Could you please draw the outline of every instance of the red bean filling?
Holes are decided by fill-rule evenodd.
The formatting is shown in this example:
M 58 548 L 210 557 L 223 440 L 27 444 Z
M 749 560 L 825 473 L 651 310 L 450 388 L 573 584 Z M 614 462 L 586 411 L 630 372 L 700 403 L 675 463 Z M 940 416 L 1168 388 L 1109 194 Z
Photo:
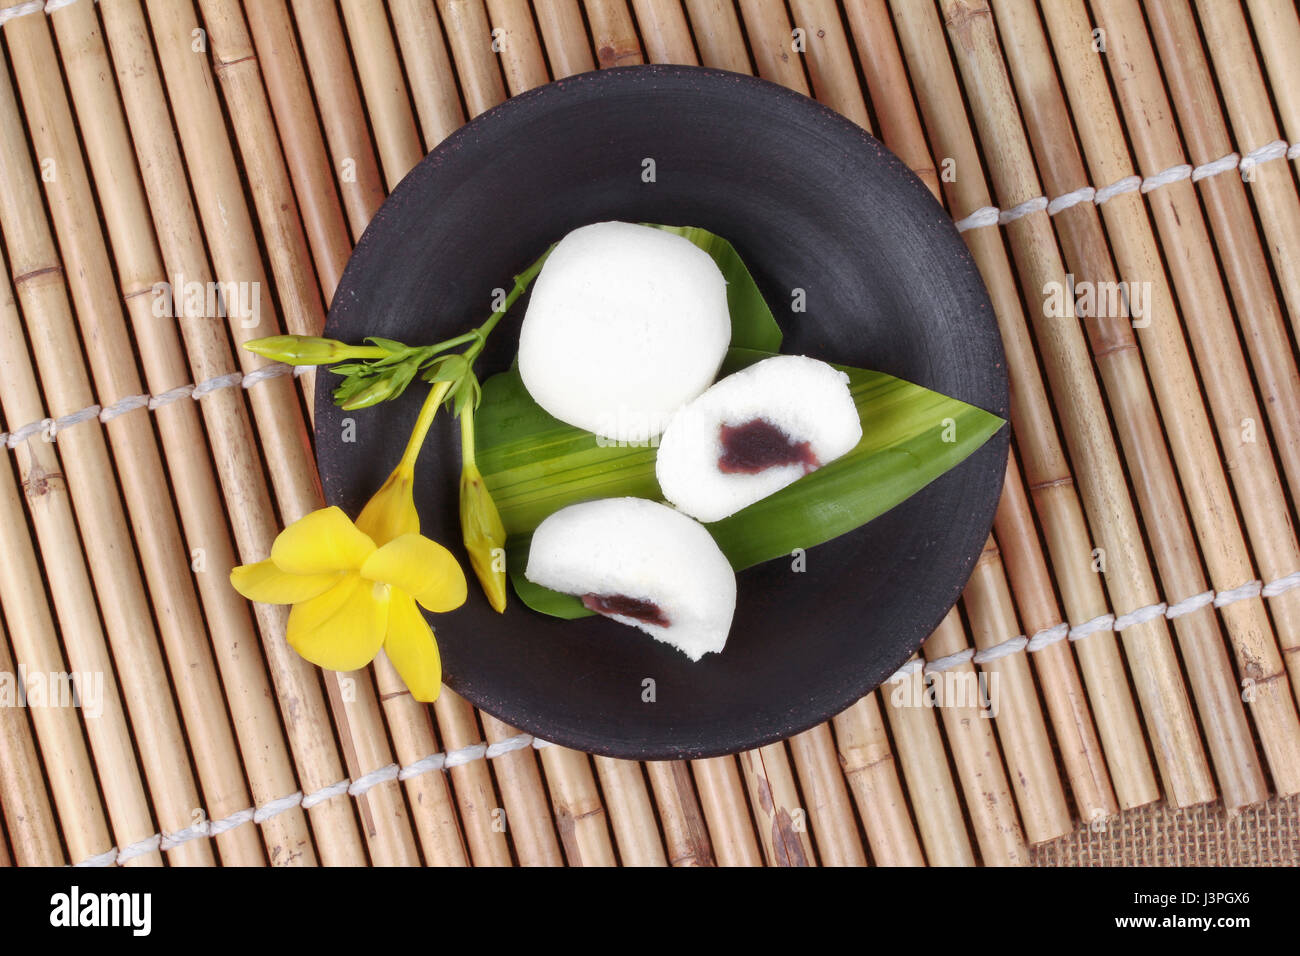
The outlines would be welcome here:
M 628 617 L 647 623 L 666 627 L 670 626 L 670 622 L 656 603 L 619 594 L 603 594 L 588 593 L 581 597 L 584 606 L 590 610 L 603 615 L 616 615 Z
M 808 442 L 797 442 L 780 428 L 760 417 L 739 425 L 722 425 L 720 431 L 723 453 L 718 461 L 719 470 L 724 473 L 756 474 L 770 468 L 792 464 L 802 464 L 805 475 L 821 466 Z

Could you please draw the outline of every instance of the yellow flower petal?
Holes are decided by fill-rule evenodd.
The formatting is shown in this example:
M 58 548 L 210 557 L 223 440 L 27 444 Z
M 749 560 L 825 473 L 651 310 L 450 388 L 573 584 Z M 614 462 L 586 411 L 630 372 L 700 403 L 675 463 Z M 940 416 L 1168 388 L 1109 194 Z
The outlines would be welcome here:
M 296 574 L 317 574 L 358 569 L 375 548 L 373 540 L 359 530 L 340 508 L 333 506 L 312 512 L 286 527 L 273 542 L 270 558 L 281 571 Z
M 344 671 L 357 669 L 371 662 L 382 646 L 387 628 L 391 593 L 389 588 L 351 573 L 318 597 L 294 605 L 288 619 L 287 638 L 290 645 L 309 662 L 331 670 Z
M 428 703 L 437 699 L 441 686 L 441 673 L 440 656 L 432 630 L 420 611 L 414 599 L 402 591 L 393 590 L 384 649 L 415 700 Z
M 361 573 L 366 579 L 385 582 L 415 598 L 425 608 L 436 613 L 450 611 L 464 603 L 467 595 L 467 586 L 464 574 L 454 556 L 444 546 L 417 534 L 403 534 L 372 553 L 362 566 Z
M 235 590 L 249 600 L 270 604 L 294 604 L 312 599 L 323 593 L 339 581 L 342 576 L 340 572 L 321 574 L 300 575 L 283 572 L 269 559 L 257 563 L 234 567 L 230 573 L 230 581 Z
M 399 465 L 363 509 L 356 522 L 357 527 L 369 536 L 377 546 L 382 546 L 403 534 L 419 534 L 420 520 L 413 498 L 413 470 Z

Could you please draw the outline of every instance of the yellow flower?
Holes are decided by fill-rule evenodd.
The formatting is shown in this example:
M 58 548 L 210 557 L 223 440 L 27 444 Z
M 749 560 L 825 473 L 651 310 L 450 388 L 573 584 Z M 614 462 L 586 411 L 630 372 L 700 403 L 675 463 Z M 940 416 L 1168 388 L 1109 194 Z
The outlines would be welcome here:
M 366 666 L 383 648 L 417 701 L 436 700 L 441 686 L 440 658 L 432 630 L 419 608 L 437 613 L 453 610 L 466 601 L 466 579 L 455 557 L 441 545 L 419 534 L 419 521 L 410 492 L 411 468 L 400 464 L 354 524 L 341 509 L 333 506 L 314 511 L 288 526 L 276 538 L 268 560 L 233 568 L 229 579 L 236 590 L 250 600 L 275 604 L 291 604 L 286 639 L 307 661 L 330 670 L 347 671 Z

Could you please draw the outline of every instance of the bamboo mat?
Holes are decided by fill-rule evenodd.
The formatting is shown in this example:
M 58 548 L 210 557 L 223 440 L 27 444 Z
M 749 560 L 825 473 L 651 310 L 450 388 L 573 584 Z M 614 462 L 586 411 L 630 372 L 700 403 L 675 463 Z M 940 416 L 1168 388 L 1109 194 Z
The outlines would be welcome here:
M 510 864 L 1295 864 L 1300 862 L 1300 554 L 1293 525 L 1300 478 L 1300 206 L 1292 161 L 1300 150 L 1300 24 L 1291 0 L 1043 0 L 843 0 L 244 0 L 0 0 L 0 224 L 5 260 L 0 289 L 0 527 L 0 675 L 80 675 L 81 706 L 0 706 L 0 863 L 113 865 Z M 284 644 L 284 608 L 246 605 L 226 583 L 230 566 L 264 557 L 278 528 L 323 504 L 309 444 L 312 381 L 236 347 L 273 330 L 317 334 L 351 247 L 391 187 L 451 130 L 510 95 L 575 72 L 645 62 L 697 63 L 754 74 L 814 96 L 880 136 L 948 206 L 983 273 L 1006 341 L 1013 395 L 1013 453 L 997 524 L 960 603 L 896 679 L 820 728 L 737 757 L 639 765 L 546 746 L 445 693 L 433 708 L 415 704 L 389 666 L 340 676 L 309 667 Z M 155 316 L 155 284 L 175 280 L 262 289 L 262 322 Z M 1045 299 L 1070 273 L 1082 296 L 1130 282 L 1132 315 L 1045 315 Z M 985 721 L 971 699 L 920 707 L 922 682 L 997 676 L 999 714 Z

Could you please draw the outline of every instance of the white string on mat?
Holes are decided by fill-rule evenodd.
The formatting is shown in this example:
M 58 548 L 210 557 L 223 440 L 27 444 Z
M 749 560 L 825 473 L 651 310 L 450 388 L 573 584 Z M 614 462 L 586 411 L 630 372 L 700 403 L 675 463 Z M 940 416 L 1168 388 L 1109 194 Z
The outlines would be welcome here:
M 490 759 L 530 746 L 539 750 L 553 745 L 547 741 L 522 733 L 490 745 L 482 742 L 442 753 L 436 753 L 403 767 L 393 763 L 352 780 L 346 779 L 304 795 L 301 791 L 270 801 L 257 807 L 246 808 L 219 820 L 202 822 L 168 834 L 157 834 L 129 845 L 120 851 L 115 848 L 72 865 L 79 867 L 104 867 L 125 862 L 158 849 L 169 850 L 195 839 L 215 837 L 245 823 L 261 824 L 279 814 L 298 806 L 307 810 L 344 793 L 357 798 L 379 784 L 394 780 L 403 781 L 427 772 L 453 768 L 481 759 Z
M 34 435 L 44 431 L 54 439 L 60 431 L 96 417 L 102 423 L 106 423 L 123 414 L 144 407 L 153 410 L 185 397 L 197 400 L 219 389 L 238 386 L 247 389 L 260 382 L 292 373 L 295 377 L 306 373 L 310 366 L 292 366 L 281 363 L 271 363 L 246 374 L 236 372 L 207 379 L 200 383 L 177 386 L 157 395 L 140 394 L 123 397 L 107 406 L 92 405 L 75 412 L 52 419 L 48 418 L 33 422 L 7 433 L 0 432 L 0 439 L 8 449 L 13 449 Z
M 1140 190 L 1144 194 L 1157 188 L 1190 178 L 1194 182 L 1239 168 L 1245 173 L 1261 163 L 1283 158 L 1294 159 L 1300 156 L 1300 144 L 1278 140 L 1257 148 L 1242 156 L 1235 152 L 1196 167 L 1186 164 L 1178 164 L 1147 177 L 1132 175 L 1101 187 L 1084 186 L 1052 199 L 1042 196 L 1030 199 L 1006 210 L 991 206 L 980 207 L 955 223 L 958 232 L 1011 222 L 1030 213 L 1044 210 L 1053 216 L 1082 202 L 1092 202 L 1099 205 L 1121 194 Z
M 78 1 L 76 0 L 28 0 L 28 1 L 0 11 L 0 28 L 9 21 L 21 17 L 42 12 L 48 15 L 53 13 Z
M 1211 604 L 1219 608 L 1238 601 L 1258 597 L 1271 598 L 1300 586 L 1300 571 L 1296 571 L 1265 584 L 1257 580 L 1221 592 L 1207 591 L 1196 594 L 1171 605 L 1162 602 L 1141 607 L 1117 616 L 1108 612 L 1073 627 L 1063 622 L 1037 632 L 1030 638 L 1018 635 L 978 651 L 973 648 L 925 663 L 917 659 L 908 661 L 888 678 L 887 682 L 901 680 L 923 669 L 926 673 L 941 672 L 968 660 L 982 664 L 1023 651 L 1035 653 L 1064 639 L 1079 640 L 1096 633 L 1117 632 L 1160 617 L 1174 619 Z

